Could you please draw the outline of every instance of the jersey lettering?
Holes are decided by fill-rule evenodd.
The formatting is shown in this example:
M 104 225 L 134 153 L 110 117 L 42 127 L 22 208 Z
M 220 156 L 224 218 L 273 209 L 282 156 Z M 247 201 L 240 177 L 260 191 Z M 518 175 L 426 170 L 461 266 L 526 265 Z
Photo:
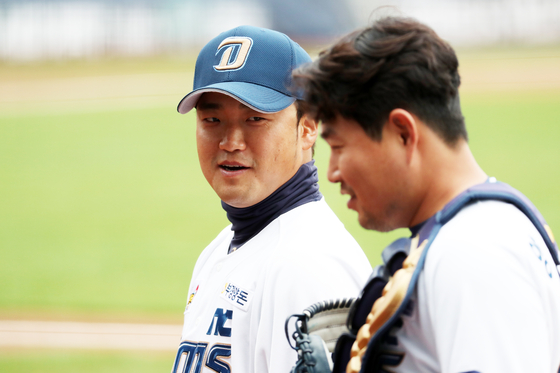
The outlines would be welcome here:
M 232 320 L 233 314 L 233 310 L 227 310 L 225 311 L 221 308 L 217 308 L 214 315 L 210 326 L 206 334 L 211 336 L 213 328 L 214 330 L 214 335 L 217 335 L 227 337 L 231 337 L 231 328 L 229 328 L 224 326 L 227 320 Z M 214 327 L 214 323 L 216 320 L 216 325 L 215 330 Z
M 207 355 L 206 353 L 207 349 L 208 343 L 202 342 L 196 343 L 188 341 L 184 341 L 179 348 L 172 373 L 202 373 L 203 361 L 208 369 L 209 368 L 218 373 L 231 373 L 230 364 L 222 359 L 229 359 L 231 355 L 231 346 L 224 344 L 215 344 L 209 349 Z M 205 359 L 206 354 L 208 358 Z
M 544 264 L 545 270 L 550 278 L 552 278 L 552 269 L 550 268 L 550 264 L 547 259 L 544 258 L 543 258 L 540 247 L 534 241 L 530 243 L 530 245 L 538 259 L 542 262 L 543 260 L 544 259 Z
M 230 373 L 231 371 L 230 365 L 226 362 L 219 358 L 229 358 L 231 355 L 231 346 L 222 344 L 216 344 L 210 349 L 206 363 L 206 366 L 215 371 L 219 373 Z
M 204 359 L 205 354 L 207 346 L 207 343 L 193 343 L 188 341 L 181 344 L 177 355 L 176 362 L 173 372 L 176 373 L 200 373 Z M 193 371 L 192 369 L 193 365 L 195 367 Z

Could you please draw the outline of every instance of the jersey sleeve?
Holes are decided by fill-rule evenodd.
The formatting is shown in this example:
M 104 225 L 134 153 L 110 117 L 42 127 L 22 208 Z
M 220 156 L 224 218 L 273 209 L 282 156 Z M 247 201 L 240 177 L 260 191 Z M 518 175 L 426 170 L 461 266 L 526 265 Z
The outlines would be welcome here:
M 547 301 L 547 287 L 552 279 L 546 269 L 544 256 L 547 247 L 532 248 L 530 239 L 525 238 L 525 242 L 519 242 L 519 237 L 500 236 L 499 232 L 490 232 L 487 239 L 470 239 L 463 226 L 462 235 L 442 234 L 436 240 L 446 243 L 430 252 L 424 273 L 426 284 L 424 295 L 419 288 L 419 297 L 426 296 L 429 316 L 438 357 L 442 373 L 481 372 L 556 372 L 558 368 L 551 365 L 557 352 L 553 352 L 550 336 L 550 316 Z

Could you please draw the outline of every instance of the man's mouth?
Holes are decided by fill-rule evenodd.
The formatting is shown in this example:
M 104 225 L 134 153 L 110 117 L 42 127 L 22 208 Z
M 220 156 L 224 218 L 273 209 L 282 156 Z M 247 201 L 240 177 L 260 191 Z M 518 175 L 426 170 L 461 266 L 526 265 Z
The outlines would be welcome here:
M 355 197 L 355 195 L 352 189 L 345 184 L 341 184 L 340 193 L 342 195 L 348 195 L 352 198 L 353 197 Z
M 226 171 L 238 171 L 250 168 L 248 167 L 247 167 L 239 165 L 228 165 L 222 164 L 224 165 L 219 165 L 220 168 Z

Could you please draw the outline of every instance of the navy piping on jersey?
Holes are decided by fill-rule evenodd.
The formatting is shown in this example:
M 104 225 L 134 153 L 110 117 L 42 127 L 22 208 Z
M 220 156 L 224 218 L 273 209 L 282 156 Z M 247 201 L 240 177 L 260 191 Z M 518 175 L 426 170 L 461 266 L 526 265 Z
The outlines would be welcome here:
M 232 228 L 234 235 L 229 247 L 229 253 L 238 248 L 248 241 L 262 230 L 271 222 L 279 216 L 297 207 L 307 203 L 321 200 L 322 196 L 319 190 L 317 169 L 313 160 L 302 165 L 293 177 L 274 192 L 262 201 L 252 206 L 245 208 L 237 208 L 229 205 L 222 201 L 222 207 L 226 211 L 228 220 L 232 223 Z
M 417 224 L 417 225 L 410 227 L 409 226 L 409 230 L 411 231 L 411 238 L 417 235 L 423 227 L 428 221 L 430 219 L 427 219 L 422 222 Z M 492 177 L 488 177 L 484 183 L 494 183 L 496 182 L 496 178 Z M 465 373 L 469 373 L 471 372 L 467 372 Z
M 414 226 L 410 227 L 409 228 L 409 229 L 411 233 L 411 237 L 413 237 L 417 235 L 418 233 L 422 228 L 426 222 L 427 220 L 424 221 Z

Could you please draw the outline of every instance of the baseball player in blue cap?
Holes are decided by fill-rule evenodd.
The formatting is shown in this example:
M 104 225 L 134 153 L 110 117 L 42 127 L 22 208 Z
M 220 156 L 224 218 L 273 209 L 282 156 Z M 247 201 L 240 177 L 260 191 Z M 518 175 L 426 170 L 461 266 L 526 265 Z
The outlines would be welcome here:
M 371 272 L 371 267 L 364 253 L 328 206 L 319 190 L 317 172 L 312 156 L 317 133 L 317 122 L 297 110 L 295 101 L 302 98 L 290 90 L 292 70 L 311 61 L 307 53 L 286 35 L 271 30 L 248 26 L 241 26 L 216 36 L 201 50 L 196 63 L 193 90 L 179 102 L 178 111 L 183 114 L 196 108 L 196 134 L 198 155 L 203 174 L 220 199 L 231 225 L 225 228 L 202 252 L 196 263 L 189 288 L 182 338 L 173 368 L 173 373 L 227 372 L 250 373 L 287 372 L 297 359 L 297 355 L 285 342 L 284 323 L 287 317 L 312 303 L 331 297 L 346 298 L 356 296 Z
M 517 190 L 488 176 L 477 163 L 468 146 L 465 122 L 460 108 L 458 62 L 454 50 L 430 28 L 412 19 L 389 16 L 350 34 L 322 53 L 316 61 L 296 73 L 295 79 L 305 90 L 304 111 L 323 122 L 321 134 L 331 147 L 329 180 L 340 184 L 342 193 L 350 196 L 348 207 L 358 212 L 360 225 L 381 232 L 408 226 L 412 237 L 399 239 L 385 249 L 382 256 L 385 264 L 377 268 L 350 312 L 348 322 L 350 332 L 341 336 L 335 350 L 333 372 L 518 373 L 558 373 L 560 366 L 560 265 L 558 249 L 551 230 L 533 204 Z M 307 366 L 317 367 L 321 358 L 307 359 L 313 354 L 306 348 L 297 366 L 297 372 L 304 372 Z M 312 369 L 316 373 L 332 372 L 324 363 L 322 369 Z M 305 340 L 298 338 L 299 347 L 305 347 Z

